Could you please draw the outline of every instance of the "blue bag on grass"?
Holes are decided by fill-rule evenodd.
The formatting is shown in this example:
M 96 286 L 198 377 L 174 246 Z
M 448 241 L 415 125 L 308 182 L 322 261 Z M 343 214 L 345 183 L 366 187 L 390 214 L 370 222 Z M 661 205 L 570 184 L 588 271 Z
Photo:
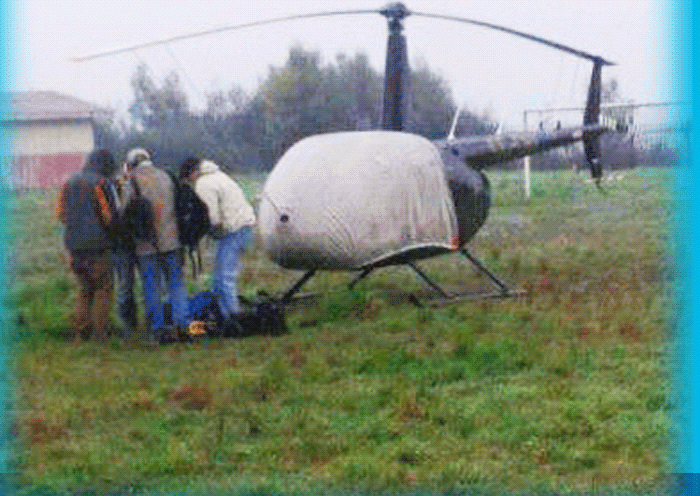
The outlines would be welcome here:
M 190 321 L 220 321 L 221 317 L 216 297 L 213 292 L 208 291 L 204 291 L 194 295 L 193 297 L 188 299 L 187 319 Z M 166 302 L 163 306 L 163 325 L 168 327 L 173 326 L 172 309 L 170 302 Z

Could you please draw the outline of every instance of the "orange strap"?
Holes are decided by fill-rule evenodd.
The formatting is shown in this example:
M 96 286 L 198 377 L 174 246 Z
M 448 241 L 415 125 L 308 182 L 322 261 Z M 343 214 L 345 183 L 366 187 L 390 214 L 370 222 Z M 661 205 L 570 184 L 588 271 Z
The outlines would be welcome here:
M 60 192 L 59 196 L 57 200 L 55 211 L 57 217 L 60 222 L 65 223 L 66 219 L 66 204 L 67 188 L 65 184 Z
M 113 215 L 111 207 L 103 189 L 102 184 L 98 184 L 94 189 L 94 195 L 99 216 L 104 226 L 111 226 L 113 219 Z
M 96 211 L 100 219 L 104 226 L 110 226 L 113 220 L 113 212 L 108 200 L 103 189 L 102 184 L 97 184 L 94 189 L 93 192 L 96 203 Z M 64 224 L 66 220 L 67 200 L 67 187 L 65 184 L 58 197 L 55 212 L 58 219 Z

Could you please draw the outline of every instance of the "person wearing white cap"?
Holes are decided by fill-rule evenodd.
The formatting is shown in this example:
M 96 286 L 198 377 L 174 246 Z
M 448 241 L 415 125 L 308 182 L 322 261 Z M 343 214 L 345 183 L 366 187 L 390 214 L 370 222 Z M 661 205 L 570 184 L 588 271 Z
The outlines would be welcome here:
M 147 320 L 151 335 L 155 343 L 165 342 L 176 333 L 185 332 L 189 323 L 187 317 L 187 294 L 183 270 L 184 259 L 179 239 L 175 208 L 175 185 L 168 174 L 154 165 L 147 151 L 140 149 L 133 149 L 127 155 L 127 167 L 141 196 L 149 200 L 152 206 L 152 227 L 154 236 L 153 240 L 135 239 L 135 252 L 142 277 Z M 161 289 L 165 289 L 169 295 L 174 329 L 169 329 L 164 326 L 163 306 L 161 302 Z
M 253 208 L 246 199 L 240 187 L 212 161 L 189 157 L 180 165 L 179 178 L 194 181 L 196 192 L 207 206 L 212 227 L 209 235 L 217 241 L 217 245 L 213 270 L 213 287 L 225 325 L 239 313 L 238 288 L 239 264 L 247 247 L 251 241 L 256 220 Z

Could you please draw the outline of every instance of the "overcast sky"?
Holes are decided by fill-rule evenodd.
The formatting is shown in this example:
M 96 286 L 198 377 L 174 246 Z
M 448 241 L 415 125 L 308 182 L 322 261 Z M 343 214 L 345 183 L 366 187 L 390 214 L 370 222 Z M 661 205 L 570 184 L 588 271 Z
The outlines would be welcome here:
M 72 62 L 71 58 L 194 32 L 265 19 L 312 12 L 380 8 L 389 3 L 383 0 L 277 0 L 269 1 L 233 0 L 20 0 L 13 9 L 15 72 L 14 90 L 57 90 L 100 105 L 125 109 L 132 95 L 129 80 L 138 62 L 146 62 L 158 82 L 175 69 L 194 104 L 202 101 L 205 93 L 239 84 L 250 93 L 267 73 L 270 65 L 280 66 L 286 59 L 291 45 L 297 43 L 309 50 L 319 51 L 324 62 L 333 61 L 336 54 L 366 53 L 375 69 L 383 73 L 387 33 L 386 20 L 379 15 L 368 14 L 295 21 L 216 34 L 80 63 Z M 604 68 L 603 79 L 616 78 L 623 96 L 641 103 L 674 100 L 669 86 L 669 26 L 673 24 L 667 13 L 671 0 L 405 0 L 409 10 L 464 17 L 498 24 L 553 40 L 616 62 L 617 66 Z M 404 20 L 411 63 L 421 59 L 450 82 L 457 103 L 463 102 L 475 112 L 487 111 L 508 128 L 520 129 L 523 108 L 580 106 L 584 100 L 592 63 L 511 35 L 474 26 L 414 16 Z

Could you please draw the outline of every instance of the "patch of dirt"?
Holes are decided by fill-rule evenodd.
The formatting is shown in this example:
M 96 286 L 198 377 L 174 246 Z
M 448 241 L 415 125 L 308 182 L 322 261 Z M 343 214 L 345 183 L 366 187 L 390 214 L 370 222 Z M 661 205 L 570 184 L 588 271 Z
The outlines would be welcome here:
M 211 394 L 204 388 L 191 384 L 184 384 L 177 388 L 171 395 L 172 400 L 180 404 L 182 408 L 197 410 L 202 410 L 211 403 Z

